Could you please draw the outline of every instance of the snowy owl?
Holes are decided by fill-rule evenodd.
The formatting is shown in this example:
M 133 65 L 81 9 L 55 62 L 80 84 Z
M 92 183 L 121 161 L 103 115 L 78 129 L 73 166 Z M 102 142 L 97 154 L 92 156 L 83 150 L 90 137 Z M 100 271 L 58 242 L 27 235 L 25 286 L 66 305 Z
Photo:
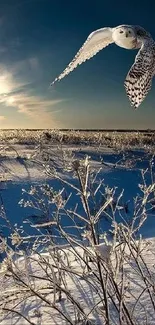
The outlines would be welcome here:
M 52 82 L 51 86 L 57 81 L 59 81 L 67 75 L 72 71 L 79 65 L 91 58 L 95 55 L 101 50 L 110 44 L 114 43 L 120 47 L 127 49 L 139 49 L 139 50 L 135 58 L 135 61 L 128 73 L 126 77 L 124 85 L 125 85 L 126 92 L 132 106 L 136 109 L 142 102 L 151 88 L 152 80 L 155 73 L 155 42 L 152 38 L 150 34 L 143 28 L 139 26 L 127 25 L 121 25 L 114 28 L 107 27 L 99 29 L 91 33 L 72 61 L 60 75 Z

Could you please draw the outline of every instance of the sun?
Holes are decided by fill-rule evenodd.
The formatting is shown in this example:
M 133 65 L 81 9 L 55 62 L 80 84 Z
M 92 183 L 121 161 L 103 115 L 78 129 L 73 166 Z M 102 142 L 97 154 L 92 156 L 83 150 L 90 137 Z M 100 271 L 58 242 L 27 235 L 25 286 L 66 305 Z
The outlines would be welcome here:
M 13 104 L 15 100 L 14 97 L 10 97 L 6 99 L 8 100 L 7 101 L 8 105 Z

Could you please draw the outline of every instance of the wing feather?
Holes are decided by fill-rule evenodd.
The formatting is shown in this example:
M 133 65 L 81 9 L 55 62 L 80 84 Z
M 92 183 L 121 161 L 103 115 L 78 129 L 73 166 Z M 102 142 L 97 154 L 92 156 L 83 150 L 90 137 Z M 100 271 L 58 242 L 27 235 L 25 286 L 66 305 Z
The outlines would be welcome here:
M 51 84 L 51 86 L 57 81 L 59 81 L 67 75 L 72 71 L 79 65 L 88 60 L 98 53 L 101 50 L 110 44 L 113 43 L 112 34 L 112 29 L 110 28 L 102 28 L 93 32 L 89 35 L 87 39 L 74 58 L 69 64 L 66 68 Z
M 153 74 L 154 76 L 155 54 L 155 44 L 153 40 L 149 40 L 144 44 L 142 46 L 137 55 L 135 59 L 135 61 L 127 75 L 124 85 L 125 85 L 126 92 L 132 106 L 136 109 L 137 109 L 139 105 L 140 105 L 147 95 L 150 89 L 151 89 Z

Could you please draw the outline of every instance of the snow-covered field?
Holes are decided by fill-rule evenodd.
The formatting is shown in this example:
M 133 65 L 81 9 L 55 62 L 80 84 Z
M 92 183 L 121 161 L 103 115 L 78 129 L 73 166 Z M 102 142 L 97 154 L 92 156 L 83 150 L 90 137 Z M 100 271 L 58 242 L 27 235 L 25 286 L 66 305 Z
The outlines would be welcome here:
M 2 260 L 0 272 L 1 291 L 0 296 L 0 324 L 4 325 L 19 324 L 51 325 L 68 324 L 87 325 L 91 324 L 102 325 L 128 324 L 137 325 L 141 324 L 150 325 L 155 324 L 155 274 L 154 270 L 155 242 L 154 238 L 155 228 L 154 191 L 154 134 L 124 133 L 77 132 L 39 131 L 12 131 L 0 132 L 0 169 L 1 223 L 1 252 Z M 146 213 L 147 217 L 138 231 L 135 240 L 138 240 L 140 233 L 143 237 L 141 251 L 142 255 L 137 265 L 135 256 L 131 256 L 130 246 L 126 245 L 123 268 L 123 281 L 121 268 L 114 276 L 116 253 L 110 229 L 115 223 L 131 224 L 136 211 L 137 223 Z M 96 217 L 98 228 L 101 246 L 95 248 L 94 242 L 85 236 L 89 229 L 87 222 L 88 214 Z M 105 299 L 101 285 L 101 279 L 95 278 L 95 274 L 100 277 L 100 271 L 98 267 L 98 257 L 100 262 L 104 280 L 108 287 L 107 292 L 110 317 L 110 323 L 105 322 Z M 109 294 L 115 295 L 111 280 L 107 283 L 106 277 L 111 278 L 111 273 L 117 282 L 119 290 L 123 292 L 121 300 L 114 298 L 113 304 Z M 104 236 L 105 231 L 112 247 L 112 252 L 106 260 L 102 254 L 98 256 L 99 249 L 105 247 L 106 243 Z M 56 220 L 56 212 L 60 212 L 60 222 L 62 230 L 49 231 L 50 223 Z M 126 307 L 121 307 L 121 317 L 114 306 L 126 304 L 134 323 L 124 315 Z M 54 255 L 60 251 L 61 261 L 57 261 L 53 254 L 53 245 L 49 242 L 53 235 L 57 246 Z M 64 244 L 61 238 L 64 231 L 72 240 L 67 242 L 67 248 L 60 249 L 60 245 Z M 88 264 L 83 261 L 83 256 L 92 257 Z M 8 243 L 4 245 L 4 239 L 7 235 Z M 84 199 L 88 199 L 89 211 Z M 33 245 L 37 237 L 37 249 Z M 61 279 L 57 277 L 61 268 Z M 136 241 L 135 251 L 140 243 Z M 89 245 L 88 252 L 83 249 Z M 146 204 L 145 209 L 141 207 Z
M 59 289 L 53 285 L 53 276 L 58 286 L 60 280 L 56 271 L 53 275 L 51 265 L 53 265 L 52 252 L 46 254 L 42 254 L 42 258 L 35 255 L 29 258 L 19 258 L 16 262 L 16 271 L 24 281 L 30 285 L 27 288 L 20 285 L 18 279 L 14 279 L 8 274 L 6 278 L 5 271 L 1 272 L 1 300 L 0 305 L 7 309 L 0 318 L 1 325 L 19 324 L 21 325 L 28 324 L 27 320 L 22 318 L 19 314 L 9 312 L 12 308 L 25 316 L 33 324 L 46 324 L 50 325 L 65 324 L 70 324 L 57 310 L 62 310 L 70 321 L 74 324 L 88 324 L 85 322 L 76 321 L 78 318 L 78 313 L 75 306 L 72 302 L 73 297 L 79 308 L 81 308 L 90 321 L 90 324 L 98 324 L 96 325 L 106 324 L 104 320 L 105 313 L 102 294 L 102 289 L 94 276 L 92 272 L 87 271 L 79 259 L 73 253 L 71 249 L 64 249 L 60 251 L 63 258 L 63 263 L 65 271 L 61 274 L 63 278 L 61 287 L 62 289 L 61 298 L 59 302 Z M 133 324 L 145 324 L 154 325 L 155 319 L 154 310 L 151 305 L 149 294 L 146 289 L 144 281 L 139 275 L 136 268 L 127 263 L 124 266 L 124 300 L 129 308 L 131 316 L 133 314 Z M 147 242 L 146 248 L 144 248 L 143 255 L 150 271 L 154 277 L 154 250 L 155 240 L 152 239 Z M 109 304 L 110 318 L 111 325 L 120 324 L 117 313 L 112 303 Z M 92 269 L 96 270 L 95 262 L 89 263 Z M 83 256 L 83 250 L 75 248 L 79 254 Z M 70 296 L 66 297 L 65 289 L 69 292 Z M 106 266 L 110 269 L 110 263 Z M 125 321 L 121 324 L 127 324 Z M 57 309 L 53 308 L 54 304 Z M 110 259 L 113 260 L 113 255 Z M 39 295 L 43 298 L 40 299 Z

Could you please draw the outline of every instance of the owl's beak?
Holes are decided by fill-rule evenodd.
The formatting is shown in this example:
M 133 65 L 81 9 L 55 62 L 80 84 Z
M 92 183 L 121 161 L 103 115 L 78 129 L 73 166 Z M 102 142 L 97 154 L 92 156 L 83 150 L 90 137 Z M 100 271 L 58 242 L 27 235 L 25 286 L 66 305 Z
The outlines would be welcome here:
M 125 36 L 126 34 L 126 39 L 128 36 L 128 32 L 126 32 Z

